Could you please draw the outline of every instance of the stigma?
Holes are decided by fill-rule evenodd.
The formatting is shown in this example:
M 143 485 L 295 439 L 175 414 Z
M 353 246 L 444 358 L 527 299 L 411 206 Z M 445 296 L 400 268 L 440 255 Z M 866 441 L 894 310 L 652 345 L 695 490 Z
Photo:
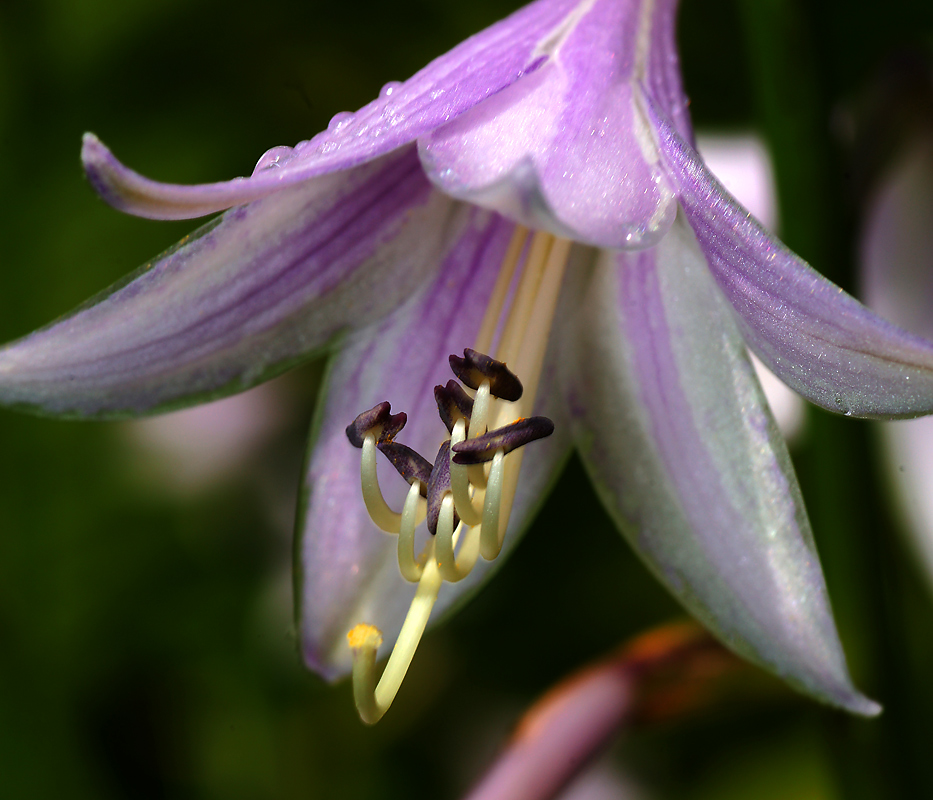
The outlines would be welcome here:
M 518 228 L 502 265 L 474 346 L 448 358 L 454 379 L 433 388 L 438 413 L 447 432 L 432 461 L 395 438 L 402 435 L 408 416 L 392 413 L 389 401 L 361 413 L 345 430 L 350 444 L 361 450 L 361 485 L 363 500 L 374 525 L 397 538 L 399 574 L 418 587 L 386 666 L 377 681 L 376 654 L 383 641 L 381 630 L 364 621 L 348 632 L 348 644 L 353 654 L 353 687 L 355 704 L 363 721 L 372 725 L 384 715 L 396 696 L 422 636 L 442 585 L 461 581 L 471 573 L 480 558 L 491 562 L 501 553 L 525 446 L 552 434 L 555 426 L 548 417 L 531 416 L 546 347 L 571 244 L 551 235 Z M 377 473 L 378 458 L 386 458 L 410 487 L 401 511 L 395 511 L 384 499 Z M 416 531 L 423 522 L 429 534 L 419 553 Z M 495 343 L 495 357 L 487 355 Z

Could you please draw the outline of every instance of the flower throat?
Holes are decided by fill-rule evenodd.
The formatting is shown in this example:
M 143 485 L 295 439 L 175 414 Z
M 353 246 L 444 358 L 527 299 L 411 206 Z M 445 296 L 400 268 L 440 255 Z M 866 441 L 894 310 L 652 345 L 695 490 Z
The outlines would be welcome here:
M 518 227 L 502 263 L 473 348 L 449 357 L 451 369 L 457 379 L 434 388 L 438 411 L 449 433 L 433 463 L 395 439 L 407 421 L 405 413 L 393 414 L 387 401 L 359 415 L 346 430 L 350 443 L 362 450 L 361 479 L 363 498 L 373 522 L 384 532 L 397 536 L 399 569 L 404 579 L 417 584 L 416 593 L 381 678 L 376 682 L 376 657 L 383 635 L 374 625 L 358 624 L 347 635 L 354 656 L 353 677 L 354 699 L 363 722 L 375 724 L 392 703 L 411 662 L 443 583 L 460 581 L 472 571 L 480 555 L 486 560 L 495 560 L 501 550 L 515 494 L 525 444 L 550 435 L 555 427 L 548 418 L 526 416 L 533 409 L 552 323 L 572 242 Z M 391 509 L 383 497 L 377 478 L 377 451 L 382 453 L 411 486 L 400 514 Z M 430 534 L 421 554 L 415 552 L 415 530 L 425 520 Z

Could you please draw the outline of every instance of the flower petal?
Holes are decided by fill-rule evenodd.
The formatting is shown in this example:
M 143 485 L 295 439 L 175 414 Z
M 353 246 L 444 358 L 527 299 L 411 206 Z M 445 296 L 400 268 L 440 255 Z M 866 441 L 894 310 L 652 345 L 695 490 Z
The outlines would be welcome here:
M 78 416 L 115 416 L 136 414 L 240 391 L 277 373 L 323 346 L 344 329 L 358 327 L 380 317 L 405 300 L 420 282 L 433 273 L 457 234 L 452 203 L 432 189 L 422 174 L 413 146 L 364 167 L 315 180 L 227 213 L 133 275 L 54 324 L 0 349 L 0 404 L 23 406 L 37 412 Z
M 382 533 L 370 520 L 361 499 L 359 452 L 349 445 L 343 428 L 356 412 L 388 399 L 394 410 L 408 412 L 408 424 L 398 439 L 431 459 L 447 433 L 437 410 L 432 388 L 450 378 L 448 356 L 472 345 L 514 226 L 491 213 L 473 208 L 469 225 L 433 283 L 386 319 L 354 334 L 332 362 L 315 421 L 298 519 L 299 535 L 297 550 L 299 621 L 303 653 L 309 667 L 332 679 L 348 671 L 352 660 L 345 633 L 357 623 L 373 624 L 383 632 L 386 651 L 392 647 L 416 587 L 402 579 L 398 568 L 395 538 Z M 566 414 L 544 402 L 538 409 L 559 423 L 556 435 L 535 444 L 535 458 L 525 461 L 504 547 L 513 546 L 570 447 Z M 468 578 L 442 589 L 435 615 L 478 586 L 497 562 L 480 561 Z M 387 463 L 380 463 L 380 479 L 389 504 L 400 510 L 407 485 Z M 556 402 L 561 400 L 543 384 L 539 396 Z M 552 378 L 546 372 L 541 383 L 548 384 Z
M 400 147 L 443 124 L 537 68 L 548 59 L 547 44 L 577 7 L 587 5 L 589 0 L 538 0 L 467 40 L 434 61 L 403 84 L 387 84 L 380 97 L 353 114 L 337 114 L 327 130 L 293 148 L 275 147 L 260 159 L 251 177 L 197 186 L 183 186 L 154 182 L 122 166 L 93 134 L 86 135 L 82 155 L 90 182 L 106 201 L 122 211 L 150 218 L 173 219 L 196 217 L 255 200 L 274 191 L 312 177 L 357 166 Z
M 823 277 L 773 237 L 726 192 L 696 154 L 654 107 L 649 112 L 658 129 L 661 150 L 681 203 L 717 282 L 739 315 L 746 341 L 767 367 L 792 388 L 823 408 L 859 417 L 891 418 L 916 416 L 933 412 L 933 343 L 913 335 L 885 321 Z
M 674 4 L 666 1 L 654 14 L 652 3 L 593 0 L 582 5 L 554 48 L 554 56 L 538 70 L 419 140 L 419 152 L 430 179 L 448 194 L 498 211 L 521 223 L 593 245 L 608 247 L 643 247 L 658 241 L 673 221 L 677 205 L 664 179 L 658 153 L 633 89 L 633 82 L 645 78 L 649 62 L 655 67 L 654 40 L 666 45 L 661 51 L 670 53 Z M 664 104 L 673 104 L 687 126 L 682 93 L 674 101 L 667 92 L 679 92 L 679 84 L 651 69 L 652 82 L 664 91 Z
M 653 99 L 672 122 L 676 130 L 689 143 L 694 144 L 694 137 L 689 112 L 689 103 L 683 88 L 676 38 L 676 17 L 679 0 L 655 0 L 651 28 L 651 38 L 648 50 L 645 84 Z
M 834 625 L 816 551 L 788 453 L 767 406 L 731 313 L 710 277 L 701 253 L 684 219 L 680 217 L 662 243 L 651 251 L 602 257 L 580 308 L 574 352 L 582 359 L 583 376 L 570 382 L 571 406 L 577 414 L 582 455 L 606 506 L 634 548 L 693 614 L 734 651 L 783 677 L 794 686 L 825 701 L 861 714 L 877 713 L 878 707 L 852 687 Z

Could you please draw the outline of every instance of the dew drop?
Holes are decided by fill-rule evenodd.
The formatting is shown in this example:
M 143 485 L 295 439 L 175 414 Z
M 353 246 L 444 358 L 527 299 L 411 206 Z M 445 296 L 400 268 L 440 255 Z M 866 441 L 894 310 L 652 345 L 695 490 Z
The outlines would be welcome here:
M 383 86 L 380 92 L 380 98 L 386 98 L 391 97 L 402 85 L 399 81 L 390 81 Z
M 265 170 L 284 167 L 294 156 L 294 152 L 292 148 L 287 146 L 278 146 L 270 149 L 261 156 L 253 171 L 253 175 Z
M 347 126 L 355 117 L 354 113 L 347 111 L 342 111 L 333 116 L 328 125 L 328 130 L 332 132 L 338 132 Z
M 834 397 L 834 401 L 839 411 L 846 416 L 852 416 L 852 411 L 843 394 L 836 394 Z

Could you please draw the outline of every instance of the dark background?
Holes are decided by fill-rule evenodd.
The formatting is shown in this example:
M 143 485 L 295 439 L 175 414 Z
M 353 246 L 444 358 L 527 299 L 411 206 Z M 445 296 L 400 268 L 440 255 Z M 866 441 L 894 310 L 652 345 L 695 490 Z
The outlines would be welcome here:
M 331 688 L 302 668 L 296 655 L 289 596 L 290 521 L 320 365 L 311 364 L 276 386 L 277 421 L 244 468 L 198 491 L 180 492 L 148 467 L 129 423 L 66 423 L 0 413 L 0 796 L 15 798 L 287 798 L 456 797 L 480 775 L 524 707 L 559 677 L 638 632 L 681 614 L 612 530 L 575 462 L 513 558 L 469 608 L 427 637 L 395 707 L 374 730 L 358 723 L 347 683 Z M 190 231 L 195 223 L 157 223 L 121 216 L 96 198 L 82 177 L 78 156 L 81 133 L 92 129 L 128 164 L 152 177 L 179 182 L 211 181 L 248 173 L 265 148 L 311 137 L 336 112 L 364 105 L 389 79 L 403 79 L 468 35 L 515 9 L 516 2 L 361 2 L 160 0 L 4 0 L 0 6 L 0 341 L 17 337 L 68 310 Z M 858 685 L 887 706 L 882 718 L 868 722 L 832 712 L 766 681 L 750 698 L 632 735 L 613 750 L 613 760 L 651 796 L 665 798 L 915 798 L 927 795 L 933 702 L 933 598 L 889 516 L 871 425 L 810 411 L 806 435 L 794 451 L 844 641 Z M 679 24 L 684 73 L 695 122 L 703 130 L 755 129 L 769 141 L 777 171 L 783 239 L 814 265 L 851 291 L 859 215 L 871 183 L 914 119 L 914 95 L 885 107 L 885 91 L 922 72 L 933 42 L 929 1 L 684 0 Z M 585 572 L 567 568 L 571 550 L 593 566 Z

